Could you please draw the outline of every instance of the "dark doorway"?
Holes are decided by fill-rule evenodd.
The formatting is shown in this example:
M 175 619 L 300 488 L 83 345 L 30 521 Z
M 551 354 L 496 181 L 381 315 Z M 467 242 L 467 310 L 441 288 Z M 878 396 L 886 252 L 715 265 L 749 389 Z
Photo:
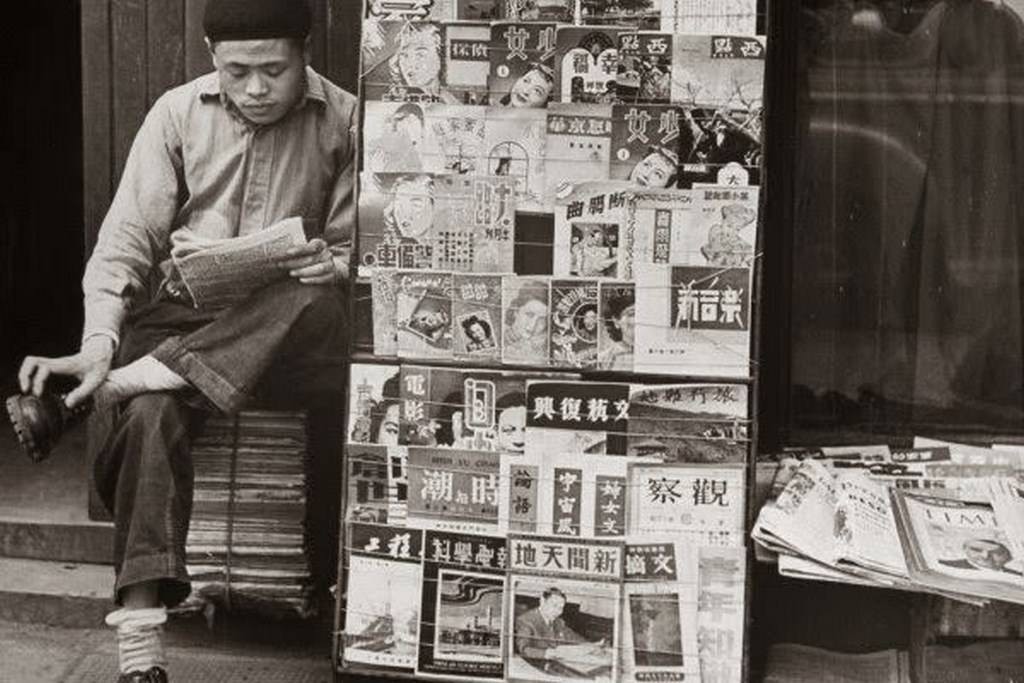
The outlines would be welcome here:
M 16 21 L 5 22 L 0 43 L 0 62 L 4 75 L 4 100 L 0 149 L 0 164 L 3 170 L 3 192 L 0 205 L 0 386 L 11 389 L 17 368 L 24 354 L 64 354 L 77 350 L 82 317 L 80 283 L 83 266 L 81 84 L 79 4 L 73 0 L 22 4 Z

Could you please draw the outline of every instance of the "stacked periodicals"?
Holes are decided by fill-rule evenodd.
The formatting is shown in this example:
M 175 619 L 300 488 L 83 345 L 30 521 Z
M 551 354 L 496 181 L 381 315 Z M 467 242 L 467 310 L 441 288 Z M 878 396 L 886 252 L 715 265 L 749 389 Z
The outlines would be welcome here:
M 765 41 L 758 34 L 754 0 L 431 0 L 405 3 L 367 0 L 362 35 L 362 145 L 357 237 L 359 347 L 378 361 L 352 365 L 346 451 L 346 513 L 337 658 L 342 671 L 483 680 L 558 681 L 741 680 L 743 661 L 745 581 L 745 468 L 750 454 L 751 332 L 758 227 Z
M 306 494 L 305 463 L 307 455 L 305 414 L 296 412 L 244 411 L 235 416 L 212 416 L 191 448 L 195 474 L 193 512 L 186 545 L 186 558 L 195 596 L 224 603 L 249 606 L 269 614 L 307 616 L 310 610 L 311 578 L 305 538 Z
M 1024 604 L 1024 450 L 976 447 L 919 438 L 912 449 L 891 450 L 887 447 L 830 449 L 789 465 L 788 481 L 777 497 L 762 508 L 752 534 L 755 541 L 777 554 L 780 572 L 788 576 L 930 592 L 979 605 L 990 599 Z

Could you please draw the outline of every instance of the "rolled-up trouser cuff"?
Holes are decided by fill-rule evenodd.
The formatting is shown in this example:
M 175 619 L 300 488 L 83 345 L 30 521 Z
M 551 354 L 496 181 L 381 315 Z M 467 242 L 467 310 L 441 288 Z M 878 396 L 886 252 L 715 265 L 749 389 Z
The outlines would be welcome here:
M 114 600 L 116 604 L 121 605 L 121 591 L 129 586 L 152 581 L 159 581 L 159 600 L 168 608 L 179 605 L 191 592 L 190 578 L 183 559 L 174 553 L 169 552 L 141 556 L 125 559 L 115 581 Z
M 151 356 L 188 382 L 221 412 L 228 414 L 236 412 L 244 405 L 251 400 L 251 396 L 237 388 L 218 371 L 204 363 L 200 355 L 192 352 L 183 344 L 180 337 L 175 336 L 164 340 L 152 351 Z

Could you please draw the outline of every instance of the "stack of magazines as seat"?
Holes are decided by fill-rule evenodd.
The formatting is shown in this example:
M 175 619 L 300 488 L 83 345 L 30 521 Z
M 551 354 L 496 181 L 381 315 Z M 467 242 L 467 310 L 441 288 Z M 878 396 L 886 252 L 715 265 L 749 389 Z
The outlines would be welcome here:
M 791 460 L 780 467 L 781 493 L 762 508 L 751 535 L 761 548 L 777 554 L 780 573 L 793 577 L 921 591 L 979 604 L 994 600 L 1024 604 L 1024 451 L 1018 447 L 984 448 L 917 438 L 913 448 L 900 451 L 882 447 L 828 449 Z
M 308 616 L 310 609 L 311 578 L 304 528 L 306 509 L 305 461 L 307 456 L 305 418 L 303 413 L 248 411 L 237 416 L 211 417 L 191 449 L 195 470 L 194 508 L 186 546 L 188 567 L 193 583 L 193 606 L 200 606 L 208 601 L 279 616 Z

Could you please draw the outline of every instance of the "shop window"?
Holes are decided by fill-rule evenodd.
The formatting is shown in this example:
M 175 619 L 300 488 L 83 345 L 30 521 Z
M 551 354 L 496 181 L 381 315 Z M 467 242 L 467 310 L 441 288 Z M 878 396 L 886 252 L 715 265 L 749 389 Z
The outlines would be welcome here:
M 786 201 L 793 232 L 783 242 L 789 308 L 782 324 L 789 334 L 778 353 L 789 374 L 780 380 L 789 415 L 781 415 L 789 443 L 882 440 L 917 434 L 970 438 L 1021 432 L 1024 427 L 1024 28 L 1022 0 L 869 1 L 800 0 L 797 39 L 772 35 L 792 77 L 787 105 L 778 108 L 790 129 L 785 151 L 769 173 L 793 173 Z

